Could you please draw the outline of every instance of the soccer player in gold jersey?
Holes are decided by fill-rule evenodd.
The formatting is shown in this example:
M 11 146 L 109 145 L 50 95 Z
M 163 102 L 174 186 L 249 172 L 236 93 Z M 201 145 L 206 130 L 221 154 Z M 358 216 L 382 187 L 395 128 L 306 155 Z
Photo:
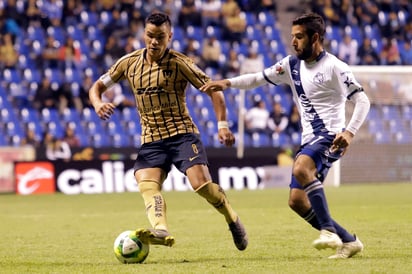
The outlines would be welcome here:
M 138 154 L 135 164 L 135 177 L 146 208 L 147 215 L 152 228 L 136 230 L 136 235 L 145 243 L 172 246 L 176 240 L 168 231 L 166 215 L 166 203 L 161 193 L 162 184 L 166 178 L 173 164 L 179 170 L 186 175 L 195 192 L 204 198 L 224 216 L 231 232 L 235 245 L 240 250 L 247 248 L 248 240 L 246 232 L 237 214 L 232 208 L 222 188 L 217 184 L 213 182 L 208 167 L 208 162 L 205 150 L 201 142 L 199 131 L 189 114 L 186 104 L 185 91 L 188 84 L 198 88 L 211 80 L 207 75 L 196 66 L 190 58 L 167 47 L 172 38 L 172 30 L 171 21 L 167 14 L 160 13 L 153 13 L 146 18 L 144 34 L 145 48 L 134 51 L 122 57 L 104 74 L 94 83 L 89 92 L 89 96 L 96 113 L 102 119 L 107 121 L 114 112 L 115 106 L 111 103 L 104 102 L 100 99 L 105 90 L 113 84 L 126 79 L 134 94 L 142 126 L 141 139 L 142 146 L 137 149 Z M 218 134 L 220 142 L 228 146 L 232 146 L 236 140 L 228 127 L 226 119 L 226 105 L 222 91 L 207 92 L 211 98 L 218 123 Z

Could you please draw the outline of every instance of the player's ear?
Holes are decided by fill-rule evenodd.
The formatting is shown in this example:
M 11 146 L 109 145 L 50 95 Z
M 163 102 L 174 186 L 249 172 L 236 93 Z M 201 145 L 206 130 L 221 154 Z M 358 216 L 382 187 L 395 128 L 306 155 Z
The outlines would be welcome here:
M 318 39 L 319 41 L 319 34 L 318 33 L 314 33 L 312 36 L 312 40 L 311 38 L 312 42 L 311 40 L 312 44 L 316 42 Z

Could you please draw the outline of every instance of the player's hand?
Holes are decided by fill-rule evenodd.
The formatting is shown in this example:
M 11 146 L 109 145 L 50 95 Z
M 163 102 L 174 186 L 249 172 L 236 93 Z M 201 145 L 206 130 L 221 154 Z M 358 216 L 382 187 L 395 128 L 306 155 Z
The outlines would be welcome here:
M 331 151 L 332 152 L 334 153 L 340 151 L 338 150 L 342 150 L 342 155 L 346 153 L 346 151 L 350 144 L 354 136 L 351 132 L 347 131 L 340 133 L 337 134 L 334 139 L 332 144 Z
M 222 80 L 214 81 L 211 81 L 205 84 L 201 87 L 198 89 L 200 90 L 207 93 L 209 92 L 218 91 L 222 91 L 230 87 L 230 81 L 226 79 Z
M 232 145 L 235 144 L 235 137 L 231 131 L 227 128 L 222 128 L 218 130 L 218 134 L 219 142 L 224 145 L 228 147 L 234 146 Z
M 107 103 L 101 102 L 103 103 L 100 103 L 94 107 L 95 111 L 101 120 L 108 120 L 113 113 L 114 113 L 115 107 L 112 103 Z

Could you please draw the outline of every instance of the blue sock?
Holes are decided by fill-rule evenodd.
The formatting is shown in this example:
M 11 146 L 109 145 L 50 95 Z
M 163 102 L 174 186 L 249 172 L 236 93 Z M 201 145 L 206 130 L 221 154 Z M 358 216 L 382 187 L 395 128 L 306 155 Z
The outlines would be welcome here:
M 330 231 L 336 233 L 336 229 L 335 228 L 332 220 L 330 216 L 326 199 L 322 183 L 318 180 L 317 180 L 304 187 L 304 191 L 305 191 L 309 199 L 318 221 L 320 229 L 325 229 Z
M 346 230 L 335 221 L 332 219 L 333 224 L 335 228 L 337 235 L 341 238 L 344 243 L 349 242 L 356 241 L 355 237 Z M 306 214 L 301 217 L 315 228 L 315 229 L 320 230 L 320 226 L 315 213 L 311 207 Z

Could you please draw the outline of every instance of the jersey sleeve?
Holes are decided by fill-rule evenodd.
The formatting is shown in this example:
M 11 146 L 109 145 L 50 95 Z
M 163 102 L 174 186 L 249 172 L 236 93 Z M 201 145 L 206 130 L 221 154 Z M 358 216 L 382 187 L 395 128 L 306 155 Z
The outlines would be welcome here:
M 272 85 L 277 85 L 285 83 L 288 83 L 290 72 L 289 60 L 290 56 L 287 56 L 276 63 L 270 67 L 264 69 L 263 74 L 265 80 L 269 83 L 274 84 Z
M 363 88 L 361 84 L 356 80 L 354 75 L 352 71 L 349 66 L 345 63 L 338 60 L 339 61 L 335 63 L 334 70 L 334 74 L 337 80 L 337 81 L 341 91 L 342 90 L 344 94 L 343 94 L 349 101 L 353 95 L 358 92 L 362 92 Z

